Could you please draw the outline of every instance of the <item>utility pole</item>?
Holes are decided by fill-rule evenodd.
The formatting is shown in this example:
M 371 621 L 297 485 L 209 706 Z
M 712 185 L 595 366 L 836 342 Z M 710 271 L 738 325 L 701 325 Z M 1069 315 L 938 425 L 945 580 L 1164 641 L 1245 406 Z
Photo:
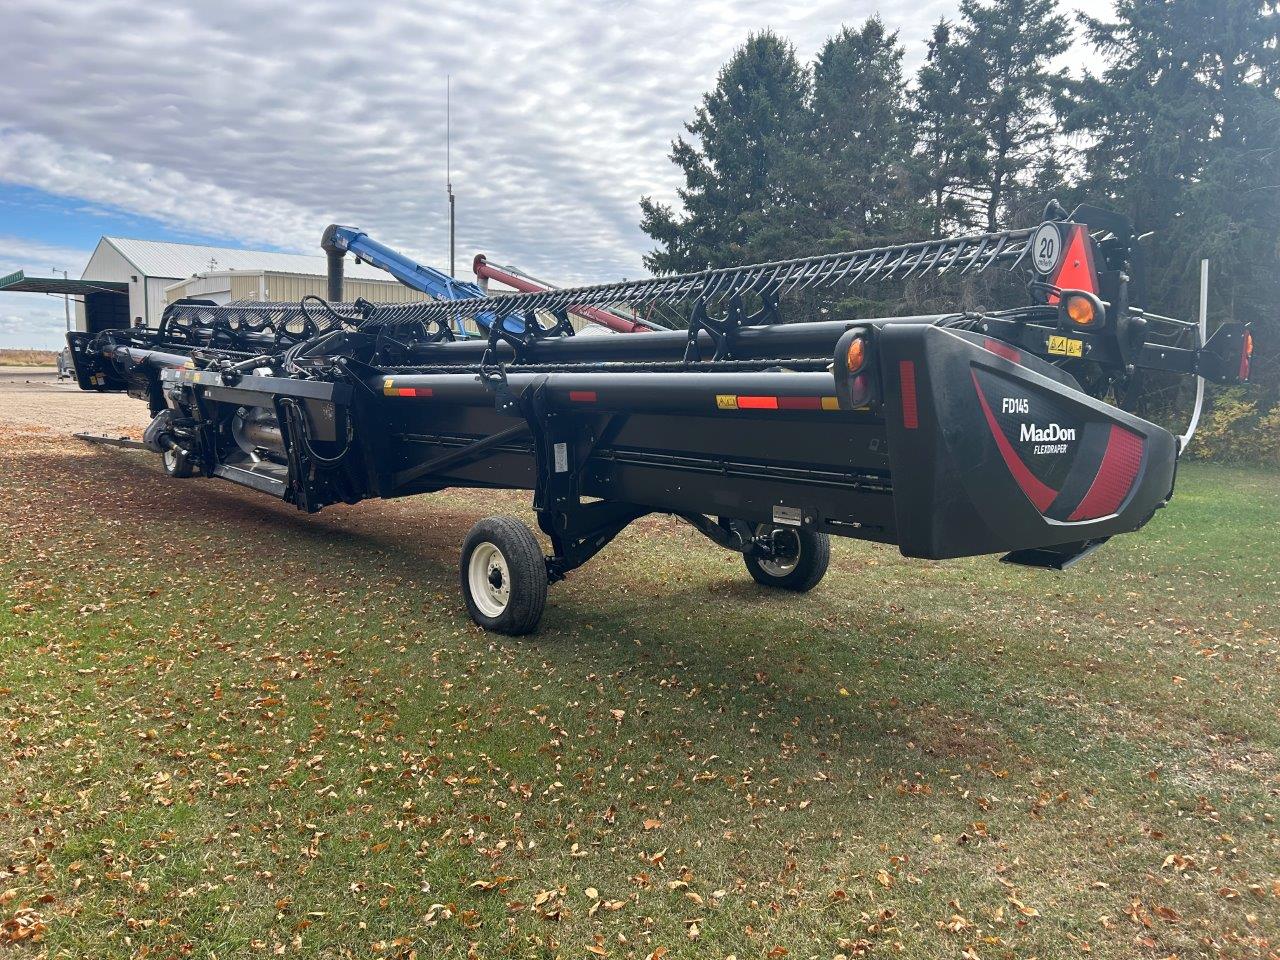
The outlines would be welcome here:
M 66 331 L 70 332 L 72 328 L 68 294 L 64 292 L 63 298 L 64 300 L 64 311 L 66 327 Z M 68 270 L 61 270 L 65 282 L 68 280 Z M 51 266 L 51 271 L 56 275 L 59 269 Z
M 451 175 L 451 75 L 447 75 L 446 82 L 446 177 L 449 208 L 449 273 L 451 277 L 456 277 L 455 252 L 455 197 L 452 186 Z

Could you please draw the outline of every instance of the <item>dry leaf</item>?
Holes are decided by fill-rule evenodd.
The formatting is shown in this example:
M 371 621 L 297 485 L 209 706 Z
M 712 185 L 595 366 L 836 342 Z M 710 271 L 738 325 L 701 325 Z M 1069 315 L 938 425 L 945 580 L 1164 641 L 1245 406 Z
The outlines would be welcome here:
M 1026 905 L 1017 898 L 1011 895 L 1008 899 L 1018 911 L 1021 915 L 1029 917 L 1038 917 L 1039 913 L 1037 909 Z

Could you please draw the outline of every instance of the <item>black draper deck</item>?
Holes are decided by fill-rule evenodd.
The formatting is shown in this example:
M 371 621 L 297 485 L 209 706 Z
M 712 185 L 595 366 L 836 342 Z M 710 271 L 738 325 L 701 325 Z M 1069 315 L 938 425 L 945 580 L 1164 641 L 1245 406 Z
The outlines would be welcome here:
M 1227 324 L 1207 344 L 1183 335 L 1194 325 L 1145 313 L 1127 302 L 1128 233 L 1090 207 L 1080 219 L 1049 220 L 1038 228 L 581 289 L 407 305 L 179 303 L 168 309 L 161 330 L 69 334 L 79 385 L 89 390 L 124 390 L 147 401 L 155 418 L 146 438 L 175 476 L 203 475 L 237 482 L 314 512 L 332 503 L 423 494 L 451 487 L 531 490 L 540 526 L 552 544 L 544 575 L 553 581 L 584 563 L 636 517 L 656 512 L 678 515 L 719 544 L 742 552 L 757 581 L 809 590 L 825 568 L 826 535 L 897 544 L 906 556 L 937 559 L 992 553 L 1036 566 L 1067 566 L 1113 536 L 1141 528 L 1171 496 L 1180 443 L 1166 430 L 1099 398 L 1127 385 L 1140 367 L 1234 382 L 1247 378 L 1251 340 L 1247 327 Z M 1026 264 L 1033 240 L 1058 241 L 1058 259 L 1031 270 L 1031 306 L 1002 311 L 793 323 L 782 321 L 781 295 L 872 279 Z M 662 318 L 691 305 L 687 329 L 592 337 L 572 336 L 565 317 L 576 304 Z M 475 589 L 506 590 L 500 565 L 468 576 L 464 551 L 463 585 L 473 617 L 496 630 L 470 603 Z M 1059 286 L 1067 244 L 1100 272 L 1074 271 L 1081 289 Z M 453 340 L 462 319 L 490 326 L 484 339 Z M 823 559 L 805 575 L 788 573 L 807 549 Z M 1076 323 L 1063 308 L 1072 297 L 1089 315 Z M 1171 324 L 1173 336 L 1157 336 L 1158 323 Z
M 663 512 L 723 515 L 758 523 L 772 522 L 775 507 L 799 510 L 807 526 L 847 536 L 857 530 L 870 539 L 892 540 L 893 520 L 888 453 L 883 421 L 870 411 L 836 410 L 833 378 L 828 372 L 772 374 L 611 374 L 603 386 L 590 374 L 508 374 L 509 387 L 516 397 L 540 388 L 563 439 L 565 464 L 573 457 L 584 496 L 635 503 Z M 472 462 L 453 463 L 399 485 L 396 478 L 418 466 L 519 425 L 519 413 L 496 411 L 492 396 L 479 381 L 448 374 L 399 374 L 372 378 L 369 382 L 377 396 L 362 400 L 369 410 L 360 416 L 382 419 L 385 428 L 368 432 L 375 440 L 367 458 L 376 465 L 379 495 L 394 496 L 451 486 L 535 487 L 534 441 L 528 436 L 515 437 Z M 726 409 L 719 397 L 764 397 L 814 402 L 818 409 Z

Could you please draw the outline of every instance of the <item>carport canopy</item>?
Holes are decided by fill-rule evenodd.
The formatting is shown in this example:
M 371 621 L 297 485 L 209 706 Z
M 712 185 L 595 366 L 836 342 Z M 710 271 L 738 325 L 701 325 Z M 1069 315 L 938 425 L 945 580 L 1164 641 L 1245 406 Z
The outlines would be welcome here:
M 128 284 L 123 282 L 88 280 L 74 280 L 55 277 L 29 277 L 21 270 L 0 278 L 0 292 L 22 292 L 82 296 L 94 293 L 107 292 L 122 294 L 128 294 Z

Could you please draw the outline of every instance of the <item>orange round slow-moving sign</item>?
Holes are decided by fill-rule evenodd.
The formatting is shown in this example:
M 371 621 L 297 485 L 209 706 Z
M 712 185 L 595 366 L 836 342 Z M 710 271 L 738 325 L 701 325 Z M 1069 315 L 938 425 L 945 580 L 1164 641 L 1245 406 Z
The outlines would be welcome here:
M 1087 326 L 1095 321 L 1095 313 L 1094 306 L 1088 298 L 1077 296 L 1068 298 L 1066 306 L 1066 312 L 1069 319 L 1074 323 L 1081 326 Z

